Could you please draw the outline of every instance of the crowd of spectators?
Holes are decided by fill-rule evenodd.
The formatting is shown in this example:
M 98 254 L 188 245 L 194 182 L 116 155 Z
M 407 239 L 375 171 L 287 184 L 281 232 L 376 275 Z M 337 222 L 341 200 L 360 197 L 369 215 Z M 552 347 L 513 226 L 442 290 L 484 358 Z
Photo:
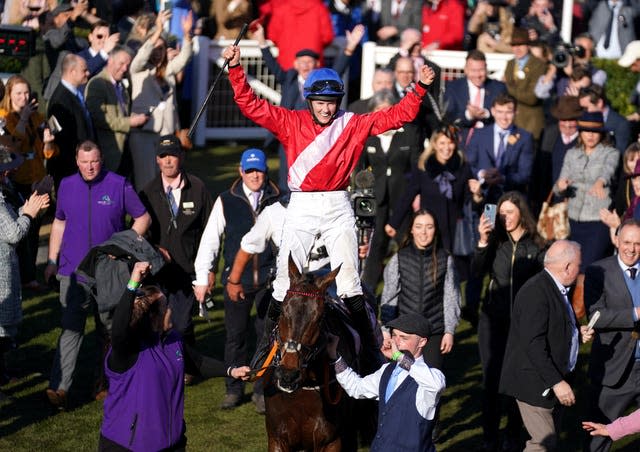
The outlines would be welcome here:
M 2 86 L 0 112 L 4 132 L 15 140 L 0 145 L 19 155 L 20 164 L 3 161 L 2 191 L 7 221 L 19 229 L 3 246 L 22 250 L 10 256 L 12 292 L 0 299 L 0 319 L 11 313 L 11 325 L 0 324 L 0 351 L 8 349 L 20 316 L 15 312 L 21 289 L 14 281 L 19 273 L 23 288 L 34 291 L 47 290 L 36 278 L 35 261 L 41 217 L 31 195 L 48 172 L 53 179 L 57 204 L 46 276 L 59 275 L 65 318 L 48 394 L 53 405 L 65 405 L 91 296 L 75 279 L 75 267 L 87 251 L 64 241 L 76 223 L 77 204 L 69 200 L 71 182 L 83 187 L 115 177 L 132 204 L 118 210 L 146 223 L 135 231 L 146 233 L 149 214 L 154 218 L 149 241 L 162 248 L 167 263 L 177 256 L 170 227 L 182 231 L 184 216 L 199 212 L 197 234 L 189 237 L 190 251 L 180 263 L 181 278 L 166 294 L 170 303 L 188 303 L 177 310 L 185 317 L 194 301 L 189 281 L 197 280 L 195 298 L 202 304 L 213 287 L 210 272 L 214 258 L 193 265 L 203 230 L 223 218 L 248 232 L 263 207 L 249 198 L 252 192 L 265 202 L 265 186 L 278 193 L 276 186 L 261 180 L 254 191 L 248 178 L 268 169 L 249 165 L 243 155 L 238 186 L 222 195 L 213 207 L 207 197 L 202 206 L 188 198 L 194 178 L 181 170 L 183 155 L 172 139 L 190 120 L 190 79 L 193 34 L 204 34 L 216 39 L 234 39 L 244 23 L 252 22 L 248 38 L 257 40 L 267 67 L 281 85 L 283 107 L 296 111 L 311 108 L 303 89 L 310 72 L 325 65 L 324 49 L 334 41 L 342 47 L 332 65 L 341 77 L 349 70 L 350 113 L 384 112 L 412 92 L 424 93 L 414 120 L 403 127 L 366 138 L 359 163 L 351 167 L 373 171 L 376 214 L 367 237 L 369 251 L 363 261 L 362 282 L 382 295 L 382 321 L 389 322 L 400 314 L 416 311 L 429 319 L 433 342 L 423 353 L 426 364 L 447 370 L 441 356 L 451 351 L 461 303 L 461 281 L 467 281 L 462 314 L 477 329 L 484 384 L 483 450 L 517 450 L 522 446 L 520 414 L 511 391 L 503 402 L 500 381 L 516 295 L 531 277 L 557 263 L 542 267 L 546 245 L 536 233 L 535 219 L 550 191 L 556 201 L 567 200 L 572 245 L 564 244 L 577 267 L 569 294 L 578 319 L 599 309 L 609 328 L 630 332 L 634 324 L 607 317 L 607 275 L 594 271 L 617 250 L 628 250 L 615 231 L 627 220 L 640 218 L 639 83 L 628 96 L 635 112 L 625 117 L 614 109 L 606 95 L 607 72 L 594 66 L 593 57 L 609 59 L 632 73 L 640 72 L 640 3 L 636 0 L 592 0 L 573 4 L 574 21 L 570 43 L 561 42 L 561 4 L 545 0 L 220 0 L 203 1 L 7 0 L 0 2 L 1 24 L 28 26 L 35 31 L 35 51 L 21 70 Z M 602 394 L 594 403 L 594 420 L 607 424 L 623 413 L 627 398 L 611 407 L 605 375 L 610 365 L 628 372 L 640 361 L 640 351 L 613 362 L 603 353 L 592 356 L 591 367 L 602 370 L 594 384 Z M 360 44 L 369 41 L 399 49 L 387 66 L 375 69 L 372 98 L 358 99 Z M 197 254 L 215 257 L 224 241 L 225 284 L 249 284 L 249 272 L 237 283 L 226 279 L 243 235 L 229 233 L 224 224 L 206 236 L 209 244 Z M 449 80 L 428 55 L 433 50 L 466 50 L 463 77 Z M 512 54 L 500 81 L 489 78 L 486 53 Z M 287 192 L 287 130 L 272 130 L 281 140 L 280 191 Z M 226 350 L 227 365 L 246 366 L 248 358 L 244 338 L 233 338 L 241 352 Z M 229 378 L 225 409 L 239 405 L 244 385 Z M 625 281 L 629 292 L 628 316 L 640 302 L 633 271 Z M 246 208 L 228 219 L 220 206 L 226 196 Z M 194 345 L 192 323 L 182 317 L 180 327 L 189 347 Z M 637 267 L 640 245 L 634 242 L 623 264 Z M 244 333 L 252 301 L 248 295 L 245 306 L 236 315 Z M 424 65 L 436 76 L 429 86 L 419 84 Z M 476 238 L 458 235 L 459 226 L 470 221 Z M 496 204 L 497 221 L 481 215 L 486 204 Z M 507 431 L 498 432 L 502 407 L 508 415 Z M 87 245 L 94 246 L 124 226 L 119 219 L 112 231 Z M 225 297 L 226 311 L 238 306 L 236 296 Z M 608 439 L 595 441 L 592 450 L 607 450 Z M 640 390 L 624 378 L 625 388 L 637 398 Z M 15 216 L 26 199 L 27 220 Z M 597 323 L 595 343 L 602 348 L 607 336 L 600 336 Z M 487 276 L 490 281 L 480 305 L 482 283 Z M 0 382 L 7 378 L 0 359 Z M 276 58 L 271 52 L 269 41 L 279 50 Z M 341 252 L 355 256 L 356 249 Z

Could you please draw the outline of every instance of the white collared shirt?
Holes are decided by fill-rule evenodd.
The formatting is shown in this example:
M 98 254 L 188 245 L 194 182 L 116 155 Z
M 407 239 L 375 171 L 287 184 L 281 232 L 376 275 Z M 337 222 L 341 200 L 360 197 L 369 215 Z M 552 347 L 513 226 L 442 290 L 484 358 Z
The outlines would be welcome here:
M 399 373 L 394 390 L 399 387 L 409 375 L 417 382 L 418 386 L 416 393 L 416 409 L 423 418 L 430 420 L 434 418 L 439 399 L 446 386 L 445 377 L 440 370 L 429 367 L 421 356 L 416 359 L 409 371 L 404 369 Z M 354 398 L 379 400 L 380 394 L 380 383 L 384 370 L 394 363 L 387 363 L 375 372 L 362 378 L 353 369 L 348 368 L 336 375 L 338 381 L 348 395 Z

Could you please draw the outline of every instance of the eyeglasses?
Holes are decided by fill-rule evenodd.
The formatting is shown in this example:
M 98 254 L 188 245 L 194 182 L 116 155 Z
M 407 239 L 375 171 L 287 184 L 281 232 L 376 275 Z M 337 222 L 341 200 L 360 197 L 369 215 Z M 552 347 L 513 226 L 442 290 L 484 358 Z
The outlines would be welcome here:
M 339 82 L 332 80 L 320 80 L 313 83 L 307 90 L 311 93 L 316 93 L 321 92 L 327 89 L 334 92 L 343 92 L 343 84 Z

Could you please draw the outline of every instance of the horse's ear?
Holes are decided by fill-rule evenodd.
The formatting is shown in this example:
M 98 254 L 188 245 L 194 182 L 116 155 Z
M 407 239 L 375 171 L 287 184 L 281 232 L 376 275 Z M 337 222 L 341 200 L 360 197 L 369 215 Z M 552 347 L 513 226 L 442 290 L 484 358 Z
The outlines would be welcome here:
M 320 277 L 315 280 L 315 284 L 319 289 L 320 293 L 324 293 L 327 289 L 334 281 L 341 267 L 341 263 L 339 266 L 324 276 Z
M 299 280 L 301 275 L 299 270 L 292 257 L 291 253 L 289 253 L 288 261 L 289 277 L 290 281 L 297 281 Z

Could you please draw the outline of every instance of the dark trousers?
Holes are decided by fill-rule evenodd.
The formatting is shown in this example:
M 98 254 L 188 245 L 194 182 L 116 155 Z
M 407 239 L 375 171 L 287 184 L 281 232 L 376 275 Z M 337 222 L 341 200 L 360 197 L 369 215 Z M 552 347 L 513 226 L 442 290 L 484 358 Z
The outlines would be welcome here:
M 388 204 L 376 206 L 376 211 L 375 226 L 370 239 L 370 246 L 367 257 L 365 261 L 361 281 L 368 286 L 371 290 L 375 292 L 378 283 L 382 274 L 383 262 L 388 249 L 390 239 L 384 231 L 384 227 L 388 220 L 389 214 Z
M 370 246 L 367 257 L 364 263 L 361 280 L 365 284 L 374 292 L 375 292 L 382 275 L 383 263 L 388 251 L 390 240 L 384 229 L 389 220 L 391 214 L 391 210 L 387 201 L 380 205 L 376 205 L 376 213 L 375 224 L 370 241 Z M 398 229 L 396 237 L 398 241 L 402 240 L 410 220 L 408 215 Z
M 443 359 L 444 357 L 440 350 L 440 345 L 442 340 L 443 334 L 435 334 L 430 336 L 427 343 L 423 349 L 422 352 L 425 363 L 429 366 L 437 369 L 442 370 Z
M 508 436 L 515 438 L 519 437 L 522 421 L 515 399 L 498 394 L 499 386 L 509 328 L 509 320 L 500 318 L 494 318 L 481 311 L 478 326 L 478 343 L 483 372 L 483 399 L 482 403 L 483 409 L 482 423 L 484 440 L 491 443 L 497 442 L 502 411 L 506 411 L 508 419 L 506 430 Z
M 271 296 L 270 290 L 264 288 L 253 292 L 245 291 L 245 299 L 234 302 L 229 299 L 225 289 L 224 294 L 224 305 L 225 313 L 224 320 L 226 332 L 226 339 L 224 357 L 226 366 L 236 366 L 249 365 L 248 346 L 250 317 L 252 306 L 255 302 L 257 313 L 255 324 L 256 338 L 262 338 L 265 317 Z M 244 384 L 242 380 L 225 377 L 226 390 L 227 394 L 244 394 Z M 254 392 L 260 394 L 262 389 L 259 379 L 254 386 Z
M 581 254 L 582 258 L 580 268 L 580 273 L 584 274 L 586 269 L 590 264 L 611 254 L 611 250 L 612 246 L 608 227 L 603 223 L 599 221 L 581 222 L 570 220 L 570 226 L 571 230 L 570 239 L 577 242 L 581 245 Z
M 589 419 L 600 423 L 608 424 L 623 414 L 629 406 L 633 404 L 637 409 L 640 405 L 640 361 L 633 361 L 623 376 L 620 384 L 615 387 L 610 387 L 597 385 L 593 385 L 591 416 Z M 585 451 L 592 452 L 605 452 L 610 450 L 612 443 L 610 437 L 589 436 L 585 447 Z

